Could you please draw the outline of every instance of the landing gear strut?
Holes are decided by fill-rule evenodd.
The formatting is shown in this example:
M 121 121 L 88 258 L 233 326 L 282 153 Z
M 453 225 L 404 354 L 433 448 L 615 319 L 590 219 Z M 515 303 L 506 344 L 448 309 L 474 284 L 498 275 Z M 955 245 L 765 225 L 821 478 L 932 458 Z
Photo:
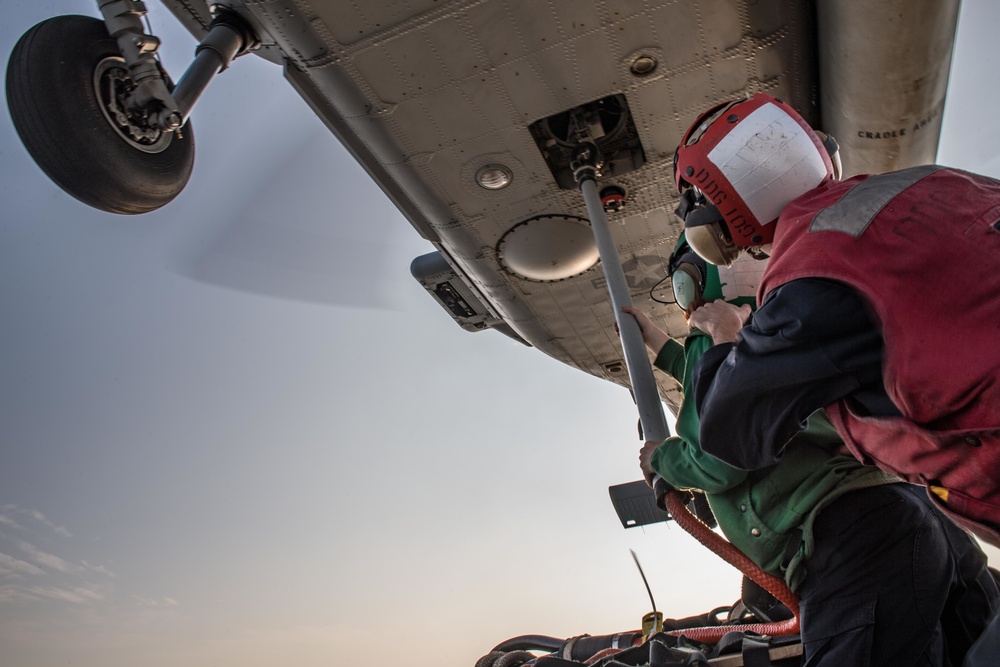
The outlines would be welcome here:
M 64 191 L 90 206 L 116 214 L 138 214 L 152 211 L 173 200 L 187 184 L 194 165 L 194 135 L 186 116 L 211 79 L 237 55 L 256 43 L 253 36 L 240 19 L 231 13 L 220 14 L 196 52 L 196 58 L 175 89 L 154 55 L 160 40 L 143 33 L 141 19 L 146 9 L 135 0 L 113 0 L 100 3 L 106 21 L 83 16 L 58 16 L 39 23 L 22 36 L 14 48 L 8 65 L 6 92 L 13 123 L 25 147 L 42 170 Z

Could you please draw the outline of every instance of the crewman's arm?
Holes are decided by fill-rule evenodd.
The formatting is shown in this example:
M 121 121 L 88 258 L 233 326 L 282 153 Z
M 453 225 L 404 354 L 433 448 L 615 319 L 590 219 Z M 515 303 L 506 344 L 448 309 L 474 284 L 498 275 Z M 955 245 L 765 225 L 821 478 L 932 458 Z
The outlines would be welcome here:
M 702 449 L 739 468 L 751 471 L 777 463 L 786 443 L 804 427 L 810 414 L 846 396 L 873 414 L 898 414 L 881 385 L 882 340 L 860 296 L 853 289 L 832 281 L 801 278 L 772 291 L 747 325 L 741 330 L 735 342 L 719 344 L 706 351 L 692 372 L 693 398 L 700 418 L 700 437 Z

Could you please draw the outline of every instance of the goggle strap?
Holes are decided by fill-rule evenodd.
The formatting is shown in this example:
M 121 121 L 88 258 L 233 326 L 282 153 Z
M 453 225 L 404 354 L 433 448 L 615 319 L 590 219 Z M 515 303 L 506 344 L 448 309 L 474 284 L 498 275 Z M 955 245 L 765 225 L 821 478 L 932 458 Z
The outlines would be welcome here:
M 689 228 L 725 222 L 717 207 L 711 204 L 707 204 L 689 212 L 684 219 L 685 227 Z
M 674 212 L 680 220 L 684 221 L 689 213 L 697 207 L 698 199 L 696 190 L 692 188 L 686 188 L 681 194 L 678 205 Z

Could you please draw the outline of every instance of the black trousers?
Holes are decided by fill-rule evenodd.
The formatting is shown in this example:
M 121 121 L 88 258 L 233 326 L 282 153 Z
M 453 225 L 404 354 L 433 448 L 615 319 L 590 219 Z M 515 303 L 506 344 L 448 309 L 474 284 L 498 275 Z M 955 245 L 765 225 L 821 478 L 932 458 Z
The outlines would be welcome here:
M 969 652 L 962 667 L 995 667 L 1000 661 L 1000 613 L 996 613 L 983 634 Z
M 820 512 L 814 527 L 815 551 L 806 564 L 807 576 L 800 589 L 802 636 L 805 651 L 803 665 L 810 667 L 911 666 L 960 666 L 967 652 L 1000 607 L 1000 590 L 986 566 L 986 557 L 975 541 L 936 509 L 923 488 L 905 484 L 894 484 L 848 493 Z

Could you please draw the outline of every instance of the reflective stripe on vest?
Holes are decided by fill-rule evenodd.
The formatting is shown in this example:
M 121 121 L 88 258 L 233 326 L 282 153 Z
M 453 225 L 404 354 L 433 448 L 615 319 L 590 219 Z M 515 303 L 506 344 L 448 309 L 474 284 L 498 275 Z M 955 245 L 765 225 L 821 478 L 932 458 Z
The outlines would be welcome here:
M 835 204 L 823 210 L 813 218 L 808 231 L 838 231 L 846 233 L 856 238 L 860 236 L 883 208 L 896 196 L 920 180 L 942 168 L 936 164 L 877 176 L 861 182 L 850 190 Z

